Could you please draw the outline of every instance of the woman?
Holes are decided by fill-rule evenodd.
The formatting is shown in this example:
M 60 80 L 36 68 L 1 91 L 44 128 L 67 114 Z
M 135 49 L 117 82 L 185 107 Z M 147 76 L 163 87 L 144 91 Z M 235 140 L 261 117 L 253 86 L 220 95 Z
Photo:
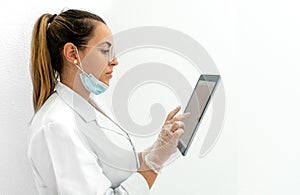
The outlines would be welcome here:
M 108 88 L 113 69 L 118 63 L 113 51 L 112 33 L 104 21 L 98 16 L 89 12 L 78 10 L 67 10 L 58 15 L 44 14 L 37 21 L 34 27 L 32 39 L 31 69 L 33 88 L 33 101 L 35 113 L 32 121 L 28 154 L 39 194 L 53 195 L 57 194 L 68 195 L 117 194 L 134 194 L 141 195 L 148 194 L 150 189 L 163 165 L 170 156 L 176 151 L 178 140 L 183 132 L 184 126 L 182 119 L 189 116 L 189 113 L 180 114 L 176 115 L 180 107 L 170 112 L 155 143 L 144 151 L 137 154 L 128 134 L 106 113 L 90 99 L 91 94 L 99 95 Z M 106 126 L 120 132 L 113 136 L 105 130 Z

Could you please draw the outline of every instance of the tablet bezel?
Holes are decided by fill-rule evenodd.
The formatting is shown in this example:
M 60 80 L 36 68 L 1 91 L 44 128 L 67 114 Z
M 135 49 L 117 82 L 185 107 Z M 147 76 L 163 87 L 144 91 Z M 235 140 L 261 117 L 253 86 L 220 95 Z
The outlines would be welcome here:
M 203 111 L 200 116 L 198 120 L 197 124 L 194 128 L 193 132 L 188 142 L 186 147 L 181 143 L 181 139 L 179 139 L 177 147 L 183 156 L 186 156 L 188 150 L 195 136 L 198 129 L 200 123 L 206 111 L 212 97 L 218 84 L 221 77 L 219 76 L 221 75 L 210 75 L 206 74 L 200 76 L 195 86 L 191 95 L 184 112 L 188 112 L 186 109 L 187 109 L 189 105 L 192 98 L 192 96 L 196 90 L 200 81 L 216 82 L 210 94 L 206 103 L 205 104 Z

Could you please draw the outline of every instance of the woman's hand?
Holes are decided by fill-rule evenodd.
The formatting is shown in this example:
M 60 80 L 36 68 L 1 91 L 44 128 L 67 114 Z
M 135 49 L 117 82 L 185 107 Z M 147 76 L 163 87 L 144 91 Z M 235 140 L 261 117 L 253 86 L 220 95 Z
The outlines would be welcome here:
M 184 124 L 182 120 L 190 116 L 190 113 L 188 113 L 178 114 L 175 118 L 175 116 L 181 108 L 180 106 L 179 106 L 169 113 L 164 124 L 160 133 L 155 143 L 149 148 L 144 152 L 142 154 L 144 158 L 145 162 L 149 168 L 158 173 L 163 165 L 169 158 L 172 154 L 176 152 L 177 148 L 178 141 L 180 137 L 184 132 Z

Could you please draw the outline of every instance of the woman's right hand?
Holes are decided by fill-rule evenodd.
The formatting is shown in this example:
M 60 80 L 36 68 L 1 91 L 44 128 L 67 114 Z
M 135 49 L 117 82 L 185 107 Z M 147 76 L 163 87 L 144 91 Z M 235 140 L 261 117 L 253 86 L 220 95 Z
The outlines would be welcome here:
M 184 132 L 184 123 L 182 120 L 190 116 L 190 113 L 187 113 L 179 114 L 175 116 L 181 108 L 180 106 L 179 106 L 169 113 L 164 124 L 160 133 L 157 139 L 151 148 L 148 154 L 145 155 L 145 162 L 149 168 L 158 173 L 162 167 L 164 163 L 168 160 L 171 155 L 176 152 L 177 148 L 178 141 L 180 137 Z

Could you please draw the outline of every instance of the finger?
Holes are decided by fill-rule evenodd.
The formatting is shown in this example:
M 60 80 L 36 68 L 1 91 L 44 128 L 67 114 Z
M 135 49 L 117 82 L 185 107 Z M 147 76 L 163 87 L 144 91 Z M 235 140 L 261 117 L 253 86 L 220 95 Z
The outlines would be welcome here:
M 172 126 L 171 129 L 172 132 L 175 132 L 177 129 L 182 128 L 184 129 L 185 125 L 184 122 L 180 121 L 175 121 Z
M 174 133 L 174 137 L 177 139 L 179 139 L 182 135 L 184 133 L 184 129 L 181 128 L 177 129 Z
M 160 133 L 159 134 L 158 138 L 161 142 L 162 143 L 164 144 L 170 141 L 174 135 L 172 135 L 174 134 L 169 131 L 171 130 L 166 129 L 162 129 Z
M 173 118 L 173 121 L 180 121 L 184 119 L 185 118 L 187 118 L 191 116 L 191 113 L 189 112 L 185 113 L 179 114 L 177 116 Z
M 166 119 L 166 121 L 173 119 L 173 118 L 178 112 L 181 108 L 181 106 L 177 106 L 176 108 L 169 113 Z
M 171 131 L 173 123 L 172 123 L 168 121 L 163 125 L 162 129 L 164 129 L 170 131 Z

